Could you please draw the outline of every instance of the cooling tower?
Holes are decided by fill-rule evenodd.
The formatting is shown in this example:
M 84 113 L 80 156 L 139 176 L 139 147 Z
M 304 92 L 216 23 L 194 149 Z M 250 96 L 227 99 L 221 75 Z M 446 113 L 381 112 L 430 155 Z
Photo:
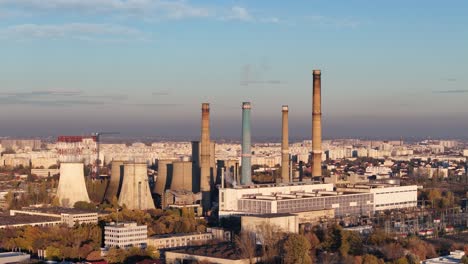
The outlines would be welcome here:
M 192 162 L 180 161 L 177 161 L 173 162 L 173 167 L 172 180 L 170 188 L 172 190 L 179 190 L 192 191 Z
M 313 96 L 312 129 L 312 178 L 322 177 L 321 165 L 322 147 L 321 149 L 322 134 L 321 111 L 321 70 L 313 70 Z
M 158 160 L 158 172 L 153 192 L 158 194 L 162 196 L 167 188 L 168 182 L 168 178 L 172 178 L 172 162 L 175 160 Z
M 112 202 L 112 200 L 115 196 L 118 199 L 121 189 L 123 177 L 123 167 L 124 161 L 118 161 L 116 160 L 111 162 L 111 171 L 110 180 L 107 189 L 106 188 L 105 198 L 108 202 Z
M 251 176 L 251 106 L 250 102 L 244 102 L 242 106 L 242 159 L 241 185 L 249 185 L 252 183 Z
M 60 205 L 64 207 L 73 207 L 76 202 L 81 201 L 90 202 L 90 201 L 86 187 L 84 175 L 84 167 L 83 163 L 66 163 L 64 162 L 60 164 L 60 176 L 59 183 L 57 191 L 57 196 L 59 199 Z
M 290 182 L 289 175 L 289 139 L 288 141 L 289 134 L 288 121 L 289 123 L 288 117 L 288 113 L 289 111 L 288 106 L 282 106 L 282 130 L 281 159 L 281 179 L 283 183 Z
M 124 164 L 124 176 L 122 188 L 121 193 L 119 199 L 119 205 L 121 206 L 125 205 L 128 209 L 133 210 L 137 209 L 142 210 L 154 209 L 155 208 L 153 200 L 150 191 L 147 170 L 147 163 L 131 163 L 129 162 Z

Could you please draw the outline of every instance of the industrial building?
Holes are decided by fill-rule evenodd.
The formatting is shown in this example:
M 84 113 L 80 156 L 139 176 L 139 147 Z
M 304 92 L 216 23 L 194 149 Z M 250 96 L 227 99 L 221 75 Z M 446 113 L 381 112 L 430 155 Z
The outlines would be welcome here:
M 346 192 L 350 191 L 355 192 L 368 193 L 373 194 L 373 199 L 374 211 L 379 211 L 396 209 L 417 207 L 417 185 L 403 186 L 396 186 L 385 184 L 357 184 L 355 185 L 348 185 L 344 187 L 337 187 L 337 191 Z
M 202 244 L 214 238 L 214 235 L 211 233 L 189 233 L 187 234 L 176 234 L 160 235 L 152 236 L 148 238 L 148 246 L 152 246 L 156 249 L 165 249 L 172 248 L 183 247 Z
M 30 261 L 31 255 L 26 253 L 20 252 L 4 252 L 0 253 L 0 263 L 27 263 Z
M 61 224 L 65 224 L 71 227 L 77 224 L 98 224 L 98 213 L 96 212 L 86 210 L 71 208 L 50 207 L 42 208 L 30 207 L 26 207 L 19 210 L 10 210 L 10 216 L 23 215 L 49 217 L 55 218 L 59 220 Z
M 104 227 L 104 244 L 106 249 L 113 247 L 124 248 L 135 247 L 146 248 L 147 244 L 148 231 L 146 225 L 137 225 L 137 223 L 133 222 L 118 223 L 112 222 Z
M 62 224 L 62 220 L 60 218 L 47 216 L 24 215 L 14 215 L 10 216 L 0 216 L 0 229 L 11 228 L 21 227 L 26 226 L 39 226 L 41 227 L 58 225 Z
M 362 188 L 338 188 L 334 191 L 334 184 L 305 184 L 295 183 L 286 185 L 264 185 L 244 186 L 233 188 L 224 188 L 220 189 L 219 216 L 238 215 L 280 214 L 289 213 L 307 212 L 321 210 L 334 210 L 334 217 L 341 217 L 353 215 L 371 215 L 376 211 L 391 209 L 410 208 L 417 206 L 417 186 L 376 186 L 362 185 Z
M 230 243 L 219 243 L 215 244 L 202 246 L 194 246 L 182 249 L 172 250 L 165 252 L 165 259 L 166 263 L 170 264 L 191 263 L 207 263 L 230 264 L 244 264 L 257 263 L 260 259 L 260 253 L 257 249 L 253 262 L 249 259 L 244 256 L 241 256 L 237 247 Z
M 241 216 L 241 231 L 254 232 L 254 233 L 263 225 L 274 226 L 283 232 L 298 233 L 306 227 L 315 225 L 334 219 L 335 215 L 333 209 L 325 209 L 327 210 L 306 211 L 308 212 L 288 213 L 265 214 L 255 215 L 245 215 Z

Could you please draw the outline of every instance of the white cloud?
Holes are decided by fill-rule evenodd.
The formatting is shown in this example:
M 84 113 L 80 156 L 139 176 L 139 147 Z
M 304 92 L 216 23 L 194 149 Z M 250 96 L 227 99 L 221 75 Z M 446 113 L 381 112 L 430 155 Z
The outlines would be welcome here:
M 231 8 L 230 13 L 226 18 L 228 20 L 251 21 L 255 20 L 254 19 L 247 9 L 243 7 L 235 6 Z
M 36 38 L 58 39 L 65 38 L 69 38 L 85 40 L 123 40 L 127 39 L 136 40 L 145 40 L 146 38 L 144 33 L 136 29 L 123 26 L 104 24 L 71 23 L 70 23 L 68 24 L 53 25 L 47 24 L 25 24 L 15 25 L 0 29 L 0 37 L 15 38 L 23 39 Z
M 0 0 L 0 6 L 23 9 L 33 13 L 42 12 L 53 12 L 55 11 L 63 13 L 84 13 L 88 14 L 103 13 L 107 13 L 117 15 L 134 15 L 159 16 L 164 18 L 177 19 L 195 17 L 205 17 L 210 15 L 210 10 L 203 7 L 196 7 L 183 0 L 176 0 L 172 1 L 168 0 Z

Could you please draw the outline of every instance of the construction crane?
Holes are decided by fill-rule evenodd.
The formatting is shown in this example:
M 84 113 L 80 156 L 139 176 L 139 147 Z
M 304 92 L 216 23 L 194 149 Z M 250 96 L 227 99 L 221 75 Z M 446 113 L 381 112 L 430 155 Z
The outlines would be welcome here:
M 97 149 L 96 168 L 96 176 L 99 176 L 100 170 L 100 166 L 101 162 L 100 157 L 100 139 L 101 135 L 112 135 L 119 134 L 119 132 L 97 132 L 93 133 L 94 138 L 95 136 Z

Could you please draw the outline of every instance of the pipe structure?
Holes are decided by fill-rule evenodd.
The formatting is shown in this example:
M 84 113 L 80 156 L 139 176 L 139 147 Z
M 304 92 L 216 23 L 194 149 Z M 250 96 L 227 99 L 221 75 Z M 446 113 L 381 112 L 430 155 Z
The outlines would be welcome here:
M 289 124 L 288 114 L 289 110 L 287 105 L 283 105 L 285 106 L 282 106 L 282 139 L 281 152 L 282 156 L 281 161 L 281 179 L 283 183 L 289 182 L 290 181 L 289 176 L 289 139 L 288 141 L 289 135 L 289 127 L 288 122 Z
M 251 173 L 251 102 L 244 102 L 242 106 L 242 154 L 241 185 L 248 185 L 252 184 Z
M 322 177 L 321 164 L 322 149 L 321 144 L 322 138 L 321 105 L 321 70 L 313 70 L 313 89 L 312 124 L 312 177 Z
M 211 192 L 210 194 L 211 186 L 211 167 L 210 165 L 211 161 L 210 148 L 211 144 L 210 139 L 210 107 L 208 103 L 203 103 L 202 106 L 201 136 L 200 147 L 201 151 L 200 152 L 200 187 L 202 194 L 202 203 L 203 211 L 206 212 L 211 209 Z

